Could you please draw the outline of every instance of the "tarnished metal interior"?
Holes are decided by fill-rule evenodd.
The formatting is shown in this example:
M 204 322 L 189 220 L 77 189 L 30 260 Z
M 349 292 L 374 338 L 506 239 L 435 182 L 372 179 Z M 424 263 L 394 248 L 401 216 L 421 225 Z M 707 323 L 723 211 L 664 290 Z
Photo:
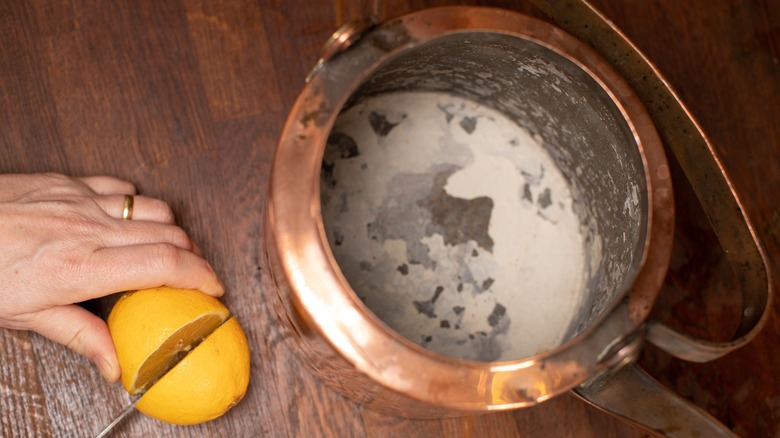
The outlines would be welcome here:
M 647 230 L 648 204 L 647 185 L 639 146 L 621 111 L 597 81 L 569 59 L 537 43 L 508 34 L 481 32 L 464 32 L 450 34 L 404 51 L 377 68 L 354 92 L 342 110 L 343 115 L 373 98 L 391 93 L 444 93 L 471 101 L 501 113 L 542 145 L 567 183 L 571 196 L 570 208 L 578 219 L 584 257 L 583 288 L 575 314 L 567 323 L 560 344 L 572 338 L 597 319 L 629 288 L 642 261 Z M 356 293 L 363 298 L 361 287 L 367 281 L 380 288 L 393 283 L 384 277 L 408 268 L 383 269 L 371 258 L 360 258 L 340 249 L 345 215 L 364 196 L 369 198 L 375 195 L 360 190 L 375 174 L 370 171 L 372 166 L 385 166 L 384 162 L 368 163 L 369 171 L 345 177 L 338 172 L 340 166 L 361 153 L 361 141 L 344 132 L 337 121 L 326 147 L 320 180 L 324 224 L 333 254 L 342 272 Z M 386 223 L 409 222 L 411 229 L 430 229 L 431 208 L 421 209 L 418 197 L 407 200 L 408 209 L 394 207 L 395 216 L 383 218 Z M 371 124 L 374 134 L 380 137 L 392 130 L 403 130 L 405 113 L 388 119 L 386 114 L 374 115 Z M 430 307 L 443 291 L 420 290 L 420 297 L 428 296 L 414 302 L 416 312 L 436 314 Z M 428 263 L 431 272 L 436 272 L 437 260 L 421 261 L 429 251 L 427 247 L 412 249 L 415 244 L 404 247 L 412 263 Z M 476 355 L 461 356 L 466 359 L 487 360 L 516 359 L 488 347 Z M 509 337 L 534 336 L 533 330 L 511 331 L 518 321 L 500 327 Z M 365 233 L 374 240 L 378 221 L 374 220 L 351 233 Z M 350 202 L 346 202 L 346 192 L 332 192 L 340 184 L 349 184 Z M 486 316 L 493 325 L 504 313 L 496 314 L 497 305 Z M 439 216 L 463 215 L 463 209 L 447 212 L 438 207 Z M 399 190 L 392 202 L 403 206 L 402 196 L 404 191 Z M 412 341 L 425 347 L 425 339 L 405 334 Z M 430 168 L 443 173 L 432 153 Z M 472 210 L 494 205 L 471 202 Z M 419 240 L 417 236 L 393 236 L 400 239 Z M 380 316 L 389 309 L 370 309 Z M 490 246 L 477 241 L 475 248 L 483 249 Z M 468 227 L 467 221 L 453 222 Z M 516 284 L 517 291 L 523 290 L 523 284 Z M 551 271 L 545 274 L 554 277 L 558 273 Z M 490 241 L 497 236 L 482 237 Z M 428 213 L 415 216 L 420 210 Z

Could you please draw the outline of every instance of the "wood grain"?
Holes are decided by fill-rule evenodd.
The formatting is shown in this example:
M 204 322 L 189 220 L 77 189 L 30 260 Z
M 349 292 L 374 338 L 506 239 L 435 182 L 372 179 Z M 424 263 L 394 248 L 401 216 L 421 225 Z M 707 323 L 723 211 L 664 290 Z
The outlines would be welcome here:
M 166 1 L 12 0 L 0 2 L 0 172 L 61 172 L 74 175 L 109 174 L 132 180 L 142 193 L 164 199 L 172 205 L 178 221 L 196 240 L 229 289 L 224 300 L 245 327 L 252 351 L 251 385 L 245 400 L 221 419 L 193 427 L 170 426 L 135 413 L 118 427 L 114 436 L 357 437 L 639 437 L 647 434 L 566 394 L 532 409 L 450 419 L 422 421 L 393 417 L 362 408 L 320 383 L 292 353 L 264 298 L 269 282 L 261 261 L 263 239 L 262 218 L 274 145 L 286 116 L 325 40 L 338 25 L 363 12 L 358 3 L 336 0 L 170 0 Z M 780 237 L 780 8 L 775 0 L 664 1 L 594 0 L 594 4 L 619 26 L 667 77 L 708 133 L 769 254 L 773 273 L 779 272 Z M 33 333 L 0 330 L 0 436 L 91 436 L 100 430 L 130 400 L 119 385 L 106 384 L 88 360 Z M 720 419 L 737 433 L 747 437 L 780 436 L 780 380 L 774 371 L 780 359 L 780 303 L 776 302 L 768 326 L 750 346 L 710 364 L 690 364 L 672 359 L 649 346 L 640 361 L 652 374 Z M 734 323 L 734 290 L 728 270 L 699 211 L 677 177 L 678 232 L 670 274 L 655 316 L 714 338 L 727 336 Z M 386 0 L 381 13 L 386 17 L 417 9 L 448 4 L 474 4 L 503 7 L 542 16 L 523 0 Z M 104 317 L 113 301 L 110 297 L 85 304 Z

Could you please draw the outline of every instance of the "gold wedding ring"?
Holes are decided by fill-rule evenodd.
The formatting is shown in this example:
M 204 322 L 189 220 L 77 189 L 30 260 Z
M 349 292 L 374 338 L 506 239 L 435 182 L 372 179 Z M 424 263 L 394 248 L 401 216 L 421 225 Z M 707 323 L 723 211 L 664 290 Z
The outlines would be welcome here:
M 133 215 L 134 195 L 125 194 L 124 197 L 124 202 L 122 214 L 122 220 L 131 220 Z

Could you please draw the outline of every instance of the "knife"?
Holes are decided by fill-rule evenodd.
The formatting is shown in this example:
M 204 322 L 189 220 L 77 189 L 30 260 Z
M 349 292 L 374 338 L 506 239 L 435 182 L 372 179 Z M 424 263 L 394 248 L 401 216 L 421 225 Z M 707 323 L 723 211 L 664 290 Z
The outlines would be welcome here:
M 120 413 L 116 415 L 112 422 L 101 431 L 95 438 L 102 438 L 106 437 L 111 430 L 117 425 L 127 416 L 134 411 L 137 403 L 140 400 L 141 396 L 139 396 L 133 400 L 131 404 L 124 408 Z

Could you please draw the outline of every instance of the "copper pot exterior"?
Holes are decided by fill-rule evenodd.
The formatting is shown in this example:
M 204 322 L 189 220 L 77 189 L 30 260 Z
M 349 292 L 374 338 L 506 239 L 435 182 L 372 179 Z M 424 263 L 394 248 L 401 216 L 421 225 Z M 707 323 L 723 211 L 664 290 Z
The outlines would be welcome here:
M 266 258 L 275 286 L 266 293 L 284 329 L 289 331 L 293 347 L 322 380 L 358 402 L 391 413 L 414 417 L 438 417 L 463 413 L 517 408 L 533 405 L 567 391 L 613 367 L 633 360 L 641 347 L 645 321 L 663 281 L 671 251 L 674 218 L 671 180 L 661 142 L 646 111 L 625 82 L 607 63 L 583 43 L 547 23 L 515 13 L 491 8 L 450 7 L 425 10 L 391 20 L 361 39 L 349 51 L 330 60 L 305 87 L 291 111 L 280 138 L 272 170 L 264 233 Z M 445 34 L 479 29 L 510 35 L 535 42 L 554 51 L 580 67 L 603 87 L 630 126 L 643 159 L 648 189 L 647 228 L 643 263 L 631 286 L 597 322 L 558 348 L 525 359 L 499 362 L 480 362 L 455 359 L 428 352 L 392 331 L 367 309 L 350 287 L 334 259 L 325 236 L 320 212 L 319 179 L 322 157 L 329 131 L 348 96 L 381 62 L 398 53 Z

